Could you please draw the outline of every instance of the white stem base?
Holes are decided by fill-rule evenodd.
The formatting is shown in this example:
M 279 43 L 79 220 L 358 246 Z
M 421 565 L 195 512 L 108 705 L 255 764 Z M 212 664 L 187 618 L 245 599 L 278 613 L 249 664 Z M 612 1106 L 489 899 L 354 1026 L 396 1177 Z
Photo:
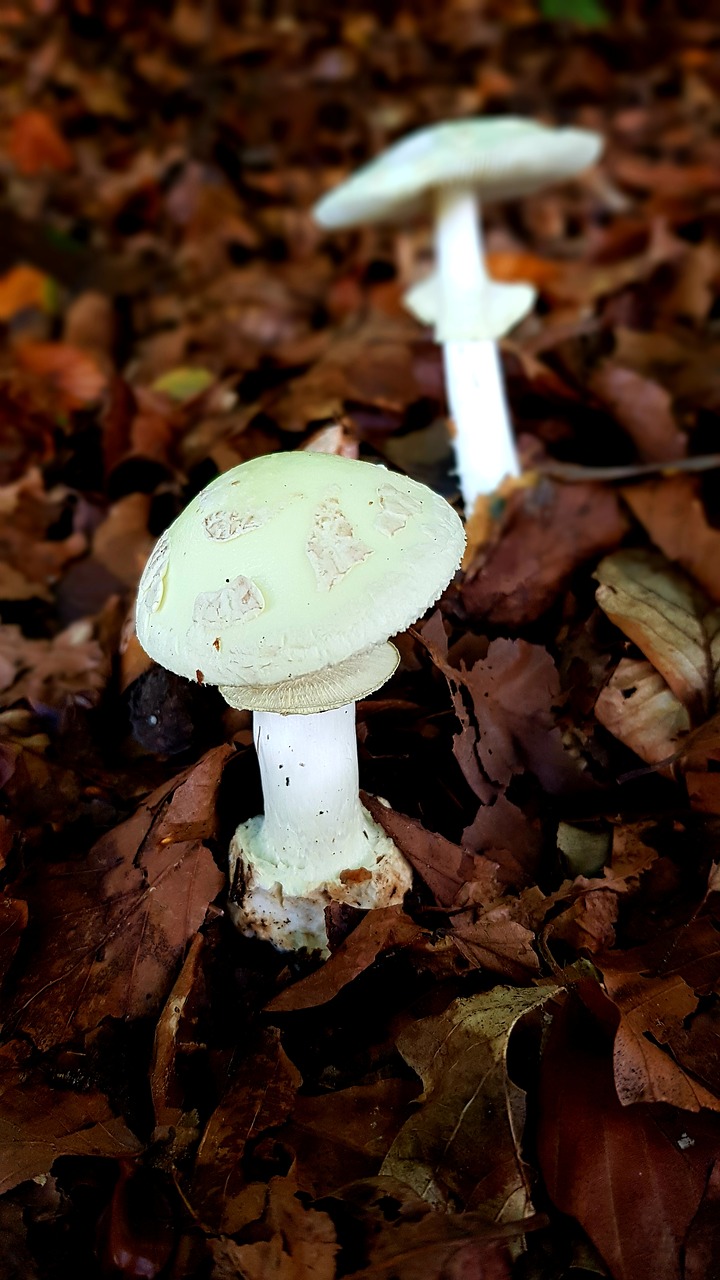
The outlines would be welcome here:
M 411 869 L 386 834 L 360 804 L 354 703 L 334 710 L 310 715 L 287 715 L 257 711 L 254 716 L 254 731 L 262 778 L 265 814 L 239 826 L 230 847 L 231 892 L 228 907 L 232 920 L 244 934 L 258 936 L 283 949 L 318 949 L 327 953 L 324 911 L 333 899 L 364 909 L 400 903 L 411 882 Z
M 506 476 L 519 476 L 520 467 L 508 410 L 497 343 L 487 339 L 472 341 L 451 341 L 444 344 L 443 351 L 449 409 L 454 428 L 453 442 L 459 481 L 467 518 L 471 515 L 478 496 L 494 492 Z

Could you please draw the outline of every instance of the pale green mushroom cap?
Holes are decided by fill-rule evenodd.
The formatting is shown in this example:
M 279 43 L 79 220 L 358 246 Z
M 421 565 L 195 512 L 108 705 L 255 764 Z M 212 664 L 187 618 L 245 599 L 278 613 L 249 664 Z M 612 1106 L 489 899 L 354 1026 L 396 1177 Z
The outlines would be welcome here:
M 602 148 L 602 136 L 592 131 L 574 127 L 554 128 L 523 118 L 503 117 L 470 119 L 441 123 L 410 133 L 316 203 L 313 214 L 320 225 L 331 230 L 384 221 L 403 222 L 430 210 L 431 193 L 439 187 L 461 184 L 474 186 L 481 200 L 504 200 L 523 196 L 553 182 L 569 179 L 596 161 Z
M 195 498 L 159 540 L 147 564 L 139 586 L 136 619 L 139 642 L 152 658 L 178 675 L 219 686 L 233 706 L 290 713 L 325 711 L 367 695 L 387 680 L 397 664 L 397 653 L 387 640 L 421 616 L 439 596 L 457 569 L 466 542 L 461 521 L 446 501 L 422 485 L 376 465 L 330 455 L 302 451 L 261 456 L 222 475 Z

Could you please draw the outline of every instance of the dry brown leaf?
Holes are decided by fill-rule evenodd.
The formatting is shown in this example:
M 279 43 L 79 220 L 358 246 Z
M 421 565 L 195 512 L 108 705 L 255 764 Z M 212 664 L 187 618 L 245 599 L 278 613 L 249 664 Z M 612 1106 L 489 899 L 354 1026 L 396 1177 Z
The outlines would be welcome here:
M 669 560 L 675 561 L 692 576 L 714 601 L 720 603 L 720 532 L 708 523 L 696 481 L 693 477 L 677 475 L 623 489 L 624 498 L 655 544 Z
M 27 1046 L 12 1042 L 0 1049 L 0 1195 L 27 1180 L 48 1175 L 57 1157 L 70 1155 L 116 1157 L 137 1155 L 142 1146 L 122 1120 L 114 1116 L 106 1097 L 97 1091 L 76 1091 L 52 1087 L 43 1080 L 40 1072 L 30 1066 Z
M 510 1035 L 518 1021 L 553 997 L 557 988 L 522 990 L 499 987 L 490 992 L 454 1001 L 444 1013 L 409 1026 L 398 1038 L 398 1049 L 424 1082 L 424 1101 L 418 1113 L 406 1122 L 385 1159 L 381 1172 L 404 1182 L 429 1203 L 449 1210 L 478 1209 L 491 1221 L 519 1219 L 531 1212 L 529 1181 L 520 1153 L 525 1113 L 525 1094 L 508 1078 L 506 1056 Z
M 257 1048 L 245 1058 L 226 1089 L 220 1102 L 208 1121 L 197 1152 L 190 1193 L 193 1208 L 208 1227 L 233 1234 L 242 1224 L 235 1221 L 235 1199 L 247 1184 L 241 1167 L 244 1149 L 267 1130 L 281 1126 L 291 1113 L 302 1079 L 300 1073 L 284 1052 L 277 1029 L 272 1028 L 265 1031 Z
M 72 1039 L 110 1017 L 133 1019 L 160 1011 L 187 943 L 204 920 L 208 905 L 223 886 L 223 876 L 201 838 L 176 841 L 171 833 L 176 805 L 182 813 L 191 795 L 203 799 L 195 818 L 208 839 L 216 827 L 215 803 L 208 795 L 207 774 L 214 778 L 216 788 L 231 748 L 223 746 L 208 753 L 199 763 L 151 795 L 132 817 L 97 841 L 79 875 L 77 863 L 40 865 L 27 888 L 31 922 L 36 932 L 35 949 L 29 954 L 12 1003 L 12 1017 L 43 1049 Z
M 542 616 L 565 588 L 574 571 L 587 560 L 616 547 L 628 526 L 616 497 L 609 489 L 589 484 L 558 485 L 545 478 L 538 485 L 514 495 L 500 525 L 498 538 L 482 549 L 461 586 L 461 599 L 469 616 L 483 623 L 512 627 L 523 626 Z
M 608 682 L 601 691 L 595 704 L 595 717 L 602 726 L 649 764 L 656 764 L 674 755 L 691 727 L 688 711 L 660 674 L 650 662 L 634 659 L 622 659 Z
M 333 999 L 341 990 L 374 962 L 377 956 L 392 948 L 408 946 L 422 936 L 423 930 L 398 907 L 388 907 L 370 911 L 321 968 L 283 991 L 268 1004 L 267 1010 L 276 1013 L 311 1008 Z
M 604 559 L 599 565 L 595 575 L 601 583 L 595 594 L 599 604 L 615 624 L 641 649 L 694 719 L 706 718 L 713 708 L 720 678 L 720 614 L 680 571 L 675 569 L 659 554 L 640 550 L 624 550 Z
M 575 1216 L 604 1259 L 615 1280 L 634 1280 L 649 1275 L 655 1280 L 681 1280 L 681 1247 L 705 1186 L 708 1164 L 720 1142 L 720 1129 L 714 1115 L 695 1116 L 642 1105 L 622 1107 L 614 1088 L 611 1038 L 581 1004 L 573 999 L 556 1014 L 542 1060 L 538 1140 L 540 1164 L 550 1198 L 562 1212 Z M 591 991 L 593 1008 L 597 998 Z
M 621 1015 L 614 1042 L 614 1074 L 618 1098 L 624 1106 L 640 1102 L 664 1102 L 693 1112 L 705 1107 L 720 1112 L 720 1101 L 697 1081 L 693 1080 L 663 1048 L 697 1009 L 698 998 L 680 975 L 648 977 L 639 972 L 632 974 L 625 970 L 613 970 L 611 957 L 600 957 L 596 961 L 603 975 L 605 986 Z M 629 960 L 633 952 L 625 952 L 624 960 Z
M 327 1280 L 334 1280 L 336 1273 L 336 1255 L 339 1248 L 331 1218 L 326 1213 L 310 1208 L 305 1208 L 296 1195 L 296 1188 L 288 1179 L 272 1178 L 266 1190 L 266 1202 L 261 1229 L 263 1237 L 254 1243 L 237 1245 L 233 1240 L 212 1241 L 211 1248 L 214 1263 L 211 1280 L 229 1280 L 241 1276 L 246 1280 Z

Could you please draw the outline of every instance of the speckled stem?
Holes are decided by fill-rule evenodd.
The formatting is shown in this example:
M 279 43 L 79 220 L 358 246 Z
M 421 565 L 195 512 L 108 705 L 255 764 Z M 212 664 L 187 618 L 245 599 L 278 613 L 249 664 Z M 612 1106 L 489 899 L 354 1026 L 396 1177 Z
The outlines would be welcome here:
M 335 879 L 341 871 L 362 865 L 368 858 L 368 841 L 365 831 L 367 816 L 360 803 L 354 702 L 329 711 L 306 715 L 283 715 L 266 712 L 254 712 L 254 736 L 260 765 L 265 811 L 260 838 L 264 879 L 273 865 L 286 893 L 301 893 L 305 885 L 312 887 L 323 881 Z
M 497 345 L 492 339 L 472 341 L 446 341 L 443 348 L 449 411 L 455 428 L 454 443 L 457 469 L 467 516 L 471 513 L 478 495 L 493 492 L 506 475 L 518 475 L 520 471 L 505 394 Z M 483 252 L 477 194 L 471 189 L 459 185 L 438 190 L 435 211 L 435 237 L 437 261 L 440 276 L 441 310 L 449 319 L 463 293 L 482 290 L 487 278 Z

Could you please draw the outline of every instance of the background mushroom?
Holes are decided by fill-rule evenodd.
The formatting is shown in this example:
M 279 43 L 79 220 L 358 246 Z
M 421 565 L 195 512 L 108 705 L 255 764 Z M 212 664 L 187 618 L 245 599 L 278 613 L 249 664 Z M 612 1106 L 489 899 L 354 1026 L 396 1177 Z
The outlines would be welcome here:
M 425 322 L 432 322 L 443 349 L 449 407 L 455 430 L 454 443 L 460 487 L 468 517 L 479 494 L 492 492 L 506 475 L 519 474 L 519 464 L 507 407 L 497 347 L 498 340 L 532 308 L 535 294 L 531 285 L 504 285 L 489 279 L 484 261 L 479 214 L 481 200 L 503 200 L 529 194 L 544 185 L 571 177 L 597 160 L 603 140 L 591 131 L 575 128 L 554 129 L 532 121 L 508 117 L 464 120 L 438 124 L 409 134 L 318 202 L 313 212 L 318 223 L 331 230 L 387 220 L 400 224 L 422 213 L 434 217 L 437 275 L 405 296 L 409 308 Z
M 141 644 L 153 658 L 178 674 L 217 685 L 232 707 L 252 709 L 266 811 L 238 828 L 232 843 L 230 912 L 239 928 L 286 948 L 327 948 L 324 911 L 333 898 L 365 909 L 400 902 L 410 883 L 410 870 L 397 849 L 359 802 L 354 702 L 381 686 L 395 670 L 399 655 L 387 638 L 407 627 L 437 599 L 458 566 L 465 543 L 461 522 L 447 502 L 420 484 L 375 465 L 317 453 L 299 452 L 262 456 L 225 473 L 200 494 L 161 537 L 146 566 L 138 591 L 137 628 Z

